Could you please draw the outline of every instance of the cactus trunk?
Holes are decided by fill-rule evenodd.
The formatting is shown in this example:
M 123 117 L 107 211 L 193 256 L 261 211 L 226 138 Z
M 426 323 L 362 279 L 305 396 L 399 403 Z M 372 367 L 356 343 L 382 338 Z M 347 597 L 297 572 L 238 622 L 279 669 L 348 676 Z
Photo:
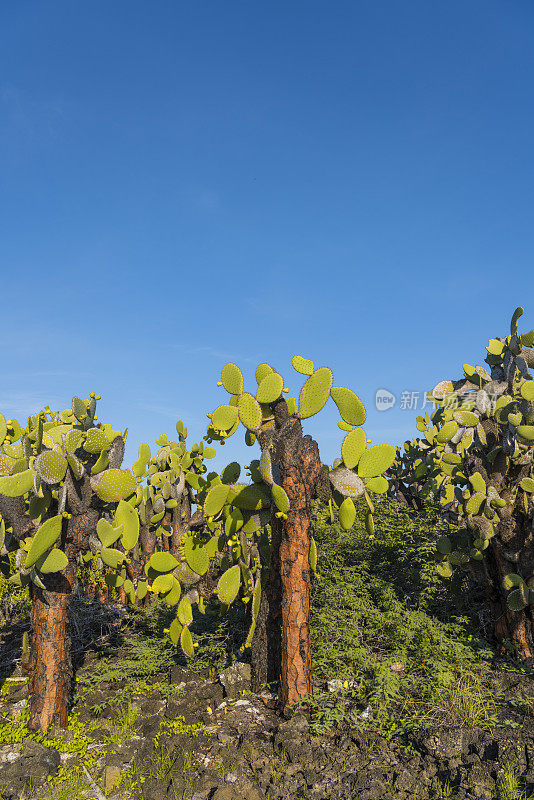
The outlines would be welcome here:
M 50 588 L 43 590 L 35 586 L 32 587 L 32 633 L 30 662 L 29 701 L 29 730 L 45 732 L 55 726 L 66 729 L 68 718 L 68 703 L 72 678 L 72 667 L 68 629 L 68 610 L 71 593 L 71 581 L 61 573 L 50 577 L 48 583 Z
M 66 534 L 65 550 L 70 562 L 64 571 L 46 576 L 46 588 L 42 589 L 35 585 L 31 585 L 32 609 L 32 632 L 30 658 L 29 703 L 29 729 L 37 731 L 45 731 L 54 726 L 66 729 L 68 718 L 68 704 L 73 674 L 68 619 L 71 595 L 76 584 L 77 554 L 86 547 L 89 536 L 94 532 L 98 515 L 95 511 L 91 510 L 71 517 Z

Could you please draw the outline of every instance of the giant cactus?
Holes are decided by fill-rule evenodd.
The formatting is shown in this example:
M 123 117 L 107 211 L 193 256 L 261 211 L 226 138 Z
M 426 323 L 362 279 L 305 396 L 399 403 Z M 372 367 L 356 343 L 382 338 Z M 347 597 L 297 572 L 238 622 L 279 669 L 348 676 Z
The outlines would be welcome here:
M 534 366 L 534 331 L 524 334 L 518 333 L 518 321 L 524 310 L 518 307 L 513 316 L 509 336 L 488 340 L 486 360 L 489 369 L 463 364 L 464 375 L 458 381 L 443 380 L 435 386 L 430 396 L 437 406 L 434 414 L 417 417 L 417 427 L 424 436 L 406 445 L 396 476 L 397 488 L 439 502 L 445 517 L 456 525 L 456 531 L 437 541 L 437 570 L 447 580 L 459 569 L 469 569 L 483 586 L 493 609 L 495 635 L 499 641 L 525 659 L 534 659 L 534 382 L 529 368 Z
M 244 601 L 251 600 L 251 637 L 254 633 L 253 665 L 256 684 L 280 678 L 282 707 L 287 708 L 312 692 L 309 628 L 310 569 L 316 557 L 311 531 L 311 502 L 317 496 L 338 510 L 341 524 L 347 529 L 353 524 L 355 516 L 354 498 L 367 502 L 367 526 L 373 530 L 373 494 L 387 491 L 388 483 L 381 475 L 394 463 L 395 449 L 390 445 L 368 446 L 368 440 L 361 427 L 366 417 L 364 406 L 354 392 L 343 387 L 333 387 L 333 374 L 326 366 L 316 369 L 310 360 L 295 355 L 292 362 L 295 370 L 306 378 L 298 399 L 285 397 L 284 379 L 269 364 L 261 363 L 256 370 L 257 389 L 253 392 L 244 391 L 243 375 L 237 365 L 230 363 L 223 368 L 220 383 L 229 394 L 228 401 L 217 407 L 210 416 L 206 440 L 223 442 L 243 424 L 246 444 L 259 443 L 262 456 L 248 465 L 252 484 L 239 484 L 239 466 L 231 463 L 212 484 L 204 499 L 204 514 L 215 532 L 225 536 L 229 547 L 224 570 L 218 585 L 219 598 L 224 603 L 231 603 L 241 590 Z M 331 469 L 322 465 L 317 443 L 302 431 L 302 421 L 318 413 L 331 396 L 342 416 L 338 426 L 346 433 L 339 458 Z
M 67 624 L 69 601 L 76 584 L 77 565 L 95 551 L 109 570 L 118 571 L 127 558 L 127 552 L 135 545 L 139 527 L 137 513 L 129 514 L 130 505 L 125 501 L 135 491 L 135 479 L 129 471 L 121 469 L 126 434 L 97 421 L 95 393 L 85 400 L 75 397 L 71 408 L 59 413 L 46 409 L 28 418 L 25 430 L 15 419 L 7 421 L 0 415 L 0 567 L 6 574 L 10 569 L 9 552 L 16 551 L 17 570 L 10 580 L 20 585 L 29 585 L 32 602 L 32 629 L 30 658 L 29 721 L 30 728 L 45 730 L 54 724 L 65 728 L 72 672 Z

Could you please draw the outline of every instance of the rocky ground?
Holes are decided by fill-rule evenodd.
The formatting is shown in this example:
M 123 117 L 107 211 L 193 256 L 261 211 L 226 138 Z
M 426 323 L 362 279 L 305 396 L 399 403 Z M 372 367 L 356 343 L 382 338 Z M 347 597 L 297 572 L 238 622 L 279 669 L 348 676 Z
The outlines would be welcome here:
M 77 727 L 68 733 L 51 731 L 45 745 L 27 737 L 20 742 L 0 745 L 0 797 L 4 800 L 55 797 L 70 800 L 79 797 L 157 800 L 317 800 L 359 798 L 367 800 L 424 800 L 428 798 L 524 798 L 534 794 L 534 716 L 532 708 L 533 679 L 518 673 L 505 673 L 509 697 L 516 700 L 501 710 L 500 723 L 486 728 L 455 728 L 442 724 L 419 729 L 398 741 L 388 740 L 362 725 L 358 727 L 344 725 L 318 736 L 305 713 L 284 720 L 276 712 L 276 698 L 268 692 L 251 694 L 249 666 L 237 663 L 215 679 L 206 678 L 177 665 L 166 675 L 158 675 L 129 692 L 126 705 L 117 703 L 126 681 L 84 685 L 84 669 L 79 676 L 83 688 L 75 707 Z M 0 724 L 16 720 L 26 704 L 26 685 L 12 678 L 3 684 Z M 69 739 L 75 748 L 67 753 Z

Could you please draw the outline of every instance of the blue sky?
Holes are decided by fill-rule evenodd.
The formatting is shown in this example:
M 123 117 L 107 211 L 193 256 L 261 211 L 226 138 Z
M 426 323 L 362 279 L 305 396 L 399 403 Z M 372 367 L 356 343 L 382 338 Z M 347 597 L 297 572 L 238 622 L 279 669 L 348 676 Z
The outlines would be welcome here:
M 127 459 L 133 461 L 138 443 L 173 433 L 176 419 L 183 418 L 194 441 L 205 433 L 206 413 L 224 400 L 215 383 L 228 359 L 241 365 L 251 388 L 256 364 L 268 360 L 296 391 L 301 386 L 289 363 L 296 352 L 333 368 L 336 384 L 352 387 L 368 405 L 367 433 L 376 442 L 399 443 L 414 435 L 416 410 L 375 410 L 376 389 L 422 394 L 441 378 L 459 376 L 462 362 L 481 363 L 488 337 L 506 334 L 514 307 L 525 305 L 523 330 L 533 329 L 534 181 L 534 7 L 531 0 L 368 1 L 316 2 L 125 1 L 19 0 L 0 9 L 0 260 L 2 304 L 0 412 L 23 419 L 46 403 L 64 409 L 74 394 L 101 393 L 100 418 L 130 431 Z M 333 405 L 305 427 L 317 437 L 325 463 L 336 458 L 342 437 Z M 226 445 L 216 463 L 252 456 L 239 442 Z

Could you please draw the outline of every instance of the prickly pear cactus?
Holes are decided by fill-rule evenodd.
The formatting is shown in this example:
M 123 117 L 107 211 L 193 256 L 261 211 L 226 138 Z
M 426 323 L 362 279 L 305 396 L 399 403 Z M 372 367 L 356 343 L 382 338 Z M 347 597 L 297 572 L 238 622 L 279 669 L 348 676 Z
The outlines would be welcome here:
M 524 310 L 520 307 L 513 314 L 509 335 L 489 340 L 486 350 L 487 367 L 464 364 L 461 379 L 440 381 L 428 396 L 435 404 L 435 412 L 417 417 L 417 427 L 423 436 L 406 444 L 395 465 L 393 479 L 399 491 L 407 490 L 423 499 L 438 502 L 445 517 L 455 525 L 455 531 L 437 541 L 437 571 L 446 580 L 463 569 L 469 569 L 483 585 L 492 604 L 495 616 L 495 635 L 509 647 L 513 644 L 524 658 L 534 657 L 534 645 L 532 629 L 534 601 L 534 381 L 530 369 L 534 364 L 534 332 L 519 334 L 518 321 Z
M 347 388 L 334 386 L 332 371 L 326 367 L 316 368 L 311 360 L 295 355 L 292 363 L 296 372 L 306 377 L 297 398 L 288 397 L 283 377 L 266 362 L 256 368 L 256 390 L 245 391 L 243 375 L 237 365 L 230 363 L 223 367 L 220 384 L 230 396 L 210 414 L 206 439 L 209 444 L 215 441 L 222 444 L 243 425 L 246 445 L 259 444 L 260 457 L 248 466 L 251 483 L 238 485 L 239 465 L 229 465 L 205 496 L 204 515 L 225 534 L 229 549 L 218 586 L 221 603 L 229 604 L 238 596 L 251 605 L 251 625 L 247 645 L 253 639 L 268 581 L 270 602 L 277 596 L 282 604 L 282 704 L 292 704 L 311 691 L 311 666 L 309 662 L 309 631 L 308 627 L 310 566 L 315 564 L 316 550 L 311 534 L 311 501 L 316 496 L 329 503 L 332 516 L 337 512 L 342 526 L 347 529 L 354 523 L 356 512 L 354 502 L 362 499 L 367 505 L 367 526 L 373 530 L 373 495 L 387 492 L 388 482 L 382 475 L 394 463 L 396 452 L 391 445 L 368 446 L 369 442 L 361 426 L 366 420 L 365 408 L 356 394 Z M 331 469 L 321 464 L 317 443 L 302 433 L 302 421 L 320 412 L 331 397 L 340 414 L 339 428 L 346 433 L 339 458 Z M 292 605 L 301 608 L 297 619 L 290 619 Z M 271 614 L 280 616 L 279 610 L 271 608 Z M 291 596 L 298 601 L 282 600 Z M 263 677 L 273 679 L 274 673 Z
M 15 419 L 7 421 L 0 414 L 0 508 L 2 532 L 0 544 L 0 560 L 6 565 L 8 553 L 17 550 L 16 562 L 19 570 L 10 579 L 18 585 L 32 584 L 45 589 L 45 576 L 65 570 L 69 562 L 81 561 L 94 544 L 89 535 L 77 536 L 68 520 L 86 513 L 97 504 L 103 514 L 113 514 L 117 503 L 121 503 L 135 491 L 135 479 L 129 471 L 121 469 L 125 436 L 110 425 L 97 422 L 95 393 L 85 400 L 74 397 L 71 408 L 59 413 L 48 408 L 29 417 L 24 430 Z M 113 558 L 104 546 L 98 554 L 109 567 L 116 560 L 115 569 L 119 566 L 120 560 Z M 117 535 L 122 545 L 122 561 L 135 543 Z

